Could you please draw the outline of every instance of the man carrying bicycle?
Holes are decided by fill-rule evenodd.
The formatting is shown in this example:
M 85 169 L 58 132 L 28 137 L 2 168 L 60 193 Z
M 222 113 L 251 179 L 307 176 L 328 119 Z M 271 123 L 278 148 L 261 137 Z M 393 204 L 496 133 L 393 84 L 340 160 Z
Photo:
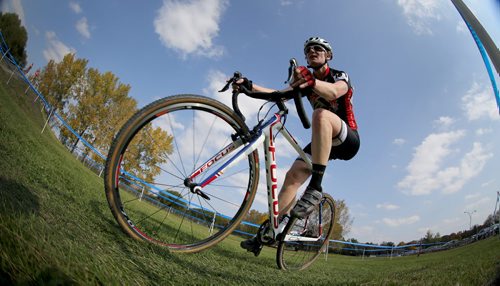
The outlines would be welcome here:
M 308 67 L 301 66 L 295 69 L 294 76 L 290 84 L 290 88 L 300 88 L 307 97 L 313 107 L 312 124 L 312 140 L 303 150 L 312 157 L 312 171 L 301 158 L 296 159 L 287 173 L 279 195 L 279 205 L 280 213 L 283 217 L 289 212 L 294 203 L 298 188 L 312 175 L 310 182 L 301 198 L 291 210 L 290 214 L 302 219 L 306 218 L 322 200 L 322 180 L 328 161 L 336 159 L 349 160 L 355 156 L 359 149 L 360 142 L 352 104 L 353 88 L 347 73 L 329 67 L 328 61 L 333 59 L 333 51 L 331 45 L 324 39 L 317 37 L 311 37 L 304 44 L 304 52 Z M 243 78 L 233 85 L 233 89 L 238 90 L 241 85 L 250 91 L 265 92 L 273 92 L 274 90 L 253 84 L 250 80 Z M 257 256 L 262 249 L 262 245 L 257 236 L 241 242 L 241 247 L 252 252 Z

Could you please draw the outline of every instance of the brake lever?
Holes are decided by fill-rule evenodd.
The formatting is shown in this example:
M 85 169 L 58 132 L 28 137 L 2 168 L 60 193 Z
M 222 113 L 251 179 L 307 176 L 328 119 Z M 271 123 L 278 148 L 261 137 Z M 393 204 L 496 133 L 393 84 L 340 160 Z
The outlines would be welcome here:
M 233 77 L 226 81 L 226 85 L 220 90 L 217 92 L 224 92 L 228 90 L 231 85 L 232 84 L 238 80 L 242 77 L 242 74 L 240 72 L 236 71 L 233 75 Z
M 295 69 L 298 65 L 296 60 L 295 58 L 291 58 L 290 60 L 290 64 L 288 70 L 288 77 L 286 81 L 285 80 L 285 84 L 290 84 L 293 78 Z

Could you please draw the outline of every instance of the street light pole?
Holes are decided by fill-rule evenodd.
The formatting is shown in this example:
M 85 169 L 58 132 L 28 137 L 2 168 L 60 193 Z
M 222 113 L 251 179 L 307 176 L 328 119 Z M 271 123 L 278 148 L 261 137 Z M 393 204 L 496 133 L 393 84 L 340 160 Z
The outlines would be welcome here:
M 496 218 L 497 206 L 499 202 L 500 198 L 500 191 L 497 191 L 497 197 L 495 205 L 495 208 L 493 214 L 493 225 L 496 224 Z
M 471 212 L 465 211 L 463 212 L 469 215 L 469 216 L 470 221 L 469 226 L 470 231 L 472 229 L 471 224 L 471 222 L 472 214 L 476 212 L 476 210 L 474 210 Z

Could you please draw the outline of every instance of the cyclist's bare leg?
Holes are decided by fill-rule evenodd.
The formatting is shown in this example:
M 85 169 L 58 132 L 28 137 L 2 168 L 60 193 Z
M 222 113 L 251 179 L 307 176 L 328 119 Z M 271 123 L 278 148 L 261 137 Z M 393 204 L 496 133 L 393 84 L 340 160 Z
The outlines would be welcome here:
M 290 215 L 303 219 L 313 211 L 315 206 L 319 203 L 322 197 L 322 186 L 321 184 L 323 176 L 330 154 L 332 145 L 332 141 L 334 137 L 338 136 L 342 128 L 342 121 L 337 115 L 325 109 L 315 109 L 312 118 L 312 140 L 311 144 L 312 162 L 312 177 L 306 190 L 301 198 L 293 208 Z
M 327 165 L 332 145 L 332 139 L 338 135 L 341 131 L 342 123 L 341 119 L 334 113 L 324 109 L 319 108 L 314 110 L 312 118 L 312 141 L 311 145 L 312 159 L 313 164 Z
M 305 181 L 309 178 L 311 172 L 309 168 L 305 162 L 301 160 L 296 160 L 292 165 L 285 177 L 283 185 L 281 189 L 278 197 L 279 201 L 279 209 L 281 215 L 288 213 L 295 203 L 296 194 L 299 187 L 303 185 Z
M 317 109 L 313 112 L 312 123 L 312 142 L 311 146 L 312 150 L 312 160 L 313 164 L 326 165 L 329 158 L 333 137 L 338 135 L 341 129 L 341 120 L 336 114 L 324 109 Z M 309 178 L 311 172 L 306 163 L 300 160 L 296 160 L 286 175 L 284 183 L 279 195 L 279 204 L 280 214 L 287 214 L 294 205 L 297 191 L 300 186 Z

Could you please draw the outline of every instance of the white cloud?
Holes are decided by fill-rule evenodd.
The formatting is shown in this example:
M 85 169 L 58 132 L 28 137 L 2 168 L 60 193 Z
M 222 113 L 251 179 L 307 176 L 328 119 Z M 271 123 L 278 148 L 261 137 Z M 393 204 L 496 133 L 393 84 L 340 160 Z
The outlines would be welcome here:
M 480 136 L 492 133 L 494 131 L 490 128 L 480 128 L 476 130 L 476 135 Z
M 485 197 L 483 197 L 465 206 L 465 209 L 472 210 L 478 210 L 484 209 L 491 206 L 493 201 L 491 198 Z
M 219 21 L 228 4 L 228 0 L 196 0 L 186 1 L 164 0 L 163 5 L 158 11 L 157 16 L 154 21 L 155 31 L 160 37 L 162 44 L 181 53 L 184 58 L 190 54 L 195 54 L 210 57 L 214 57 L 221 56 L 223 52 L 222 47 L 218 47 L 213 44 L 213 39 L 218 35 L 219 29 Z
M 77 22 L 76 27 L 77 31 L 83 36 L 87 39 L 90 39 L 91 35 L 89 29 L 89 27 L 88 22 L 86 17 L 83 17 Z
M 441 116 L 440 118 L 434 121 L 434 125 L 439 128 L 446 129 L 450 127 L 454 122 L 455 124 L 455 119 L 452 118 L 447 116 Z
M 455 225 L 462 222 L 462 219 L 455 217 L 456 218 L 451 218 L 443 219 L 443 223 L 446 225 L 450 225 L 451 224 Z
M 405 144 L 406 142 L 406 140 L 401 138 L 397 138 L 393 140 L 393 144 L 400 146 Z
M 21 25 L 25 26 L 26 28 L 26 23 L 24 11 L 21 1 L 22 0 L 13 0 L 9 1 L 0 1 L 0 9 L 1 11 L 14 13 L 18 15 L 21 21 Z
M 406 225 L 413 224 L 419 221 L 420 219 L 421 218 L 417 215 L 413 215 L 415 216 L 412 216 L 404 218 L 398 218 L 394 219 L 388 218 L 383 218 L 383 223 L 389 226 L 393 227 L 397 227 L 402 225 Z
M 377 203 L 376 208 L 380 209 L 381 208 L 387 210 L 393 210 L 401 208 L 397 205 L 391 204 L 386 202 L 387 203 L 380 204 L 378 204 Z
M 431 25 L 433 21 L 439 21 L 441 18 L 440 10 L 441 0 L 398 0 L 397 3 L 403 10 L 403 13 L 407 19 L 408 24 L 413 28 L 416 34 L 432 34 Z
M 487 160 L 494 156 L 486 151 L 478 141 L 473 144 L 473 149 L 462 158 L 459 166 L 455 167 L 450 167 L 437 173 L 437 179 L 441 184 L 443 193 L 454 193 L 458 191 L 471 179 L 477 176 L 481 172 L 485 165 Z
M 351 227 L 351 231 L 349 232 L 353 238 L 364 237 L 370 237 L 370 239 L 374 239 L 376 235 L 375 230 L 376 229 L 372 226 L 358 226 L 354 225 Z M 378 239 L 381 241 L 384 239 Z
M 492 86 L 482 86 L 476 82 L 473 82 L 472 86 L 462 98 L 462 107 L 465 112 L 468 119 L 470 121 L 476 120 L 484 118 L 488 118 L 492 120 L 500 120 L 500 117 L 491 87 Z
M 468 32 L 468 29 L 464 21 L 462 20 L 461 20 L 457 22 L 456 31 L 459 33 L 464 33 Z
M 73 47 L 69 47 L 58 39 L 56 33 L 52 31 L 48 31 L 47 33 L 46 31 L 46 37 L 48 48 L 43 51 L 44 58 L 48 61 L 53 60 L 57 62 L 59 62 L 63 59 L 66 54 L 71 53 L 75 53 L 76 51 Z
M 218 70 L 213 70 L 208 73 L 207 80 L 209 82 L 209 86 L 203 90 L 204 94 L 208 95 L 220 101 L 230 107 L 233 105 L 231 105 L 232 99 L 231 88 L 227 91 L 222 93 L 218 92 L 224 85 L 225 87 L 226 81 L 231 77 Z M 264 103 L 262 100 L 253 99 L 249 97 L 242 94 L 238 97 L 239 107 L 244 116 L 246 117 L 248 125 L 251 125 L 253 119 L 255 118 L 260 106 L 260 105 Z
M 441 167 L 442 162 L 451 152 L 450 145 L 457 141 L 465 135 L 465 131 L 462 130 L 458 131 L 434 134 L 430 134 L 415 150 L 412 160 L 408 166 L 407 169 L 409 173 L 403 180 L 398 183 L 399 188 L 409 190 L 410 194 L 417 195 L 429 194 L 431 191 L 436 189 L 440 184 L 436 179 L 434 175 L 438 172 Z
M 496 180 L 490 180 L 488 181 L 483 183 L 482 182 L 481 187 L 485 188 L 483 187 L 488 187 L 492 185 L 495 181 Z
M 409 174 L 397 184 L 399 188 L 412 195 L 423 195 L 432 193 L 434 191 L 439 190 L 445 193 L 454 193 L 458 191 L 471 179 L 477 176 L 482 170 L 487 162 L 494 154 L 488 153 L 479 142 L 474 142 L 471 151 L 464 155 L 459 164 L 455 166 L 443 166 L 446 158 L 453 153 L 452 145 L 465 136 L 465 130 L 434 134 L 430 134 L 416 149 L 412 159 L 407 168 Z
M 465 196 L 465 200 L 472 200 L 477 198 L 481 196 L 481 194 L 477 193 L 473 193 L 475 194 L 470 194 Z
M 70 2 L 69 5 L 71 10 L 77 14 L 80 14 L 82 11 L 82 9 L 80 5 L 78 4 L 80 3 L 74 2 Z

